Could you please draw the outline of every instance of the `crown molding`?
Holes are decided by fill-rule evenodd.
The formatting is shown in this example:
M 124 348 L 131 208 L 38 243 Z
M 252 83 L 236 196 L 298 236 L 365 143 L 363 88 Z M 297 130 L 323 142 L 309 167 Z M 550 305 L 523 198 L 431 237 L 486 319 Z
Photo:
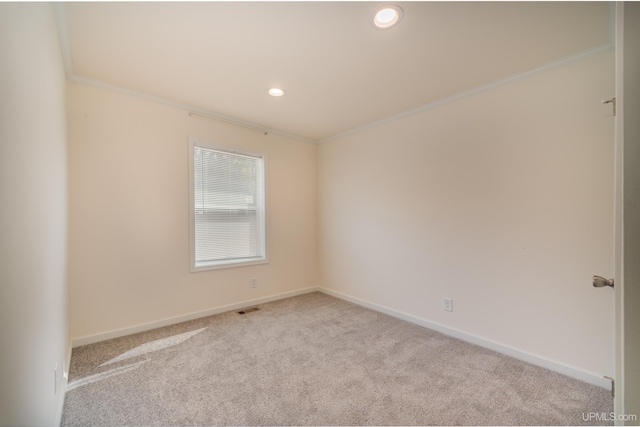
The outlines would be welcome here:
M 80 76 L 76 74 L 73 69 L 73 63 L 69 40 L 69 28 L 67 18 L 66 9 L 64 3 L 55 2 L 53 6 L 55 13 L 61 51 L 66 77 L 71 82 L 82 84 L 120 93 L 169 106 L 186 111 L 190 115 L 195 114 L 207 118 L 265 133 L 265 134 L 274 134 L 309 143 L 317 143 L 317 140 L 304 137 L 251 122 L 246 121 L 194 106 L 134 90 L 128 89 L 115 85 L 101 81 Z
M 82 77 L 72 74 L 67 77 L 69 81 L 112 91 L 147 100 L 153 102 L 173 107 L 187 112 L 190 116 L 194 114 L 218 121 L 238 126 L 267 134 L 274 134 L 290 138 L 309 143 L 317 143 L 317 141 L 312 139 L 293 134 L 251 122 L 245 121 L 187 104 L 174 101 L 138 91 L 132 90 L 97 80 Z
M 266 133 L 270 133 L 309 143 L 321 144 L 344 137 L 438 107 L 468 97 L 523 79 L 540 74 L 587 59 L 612 51 L 615 47 L 615 40 L 611 38 L 615 28 L 615 14 L 612 15 L 611 10 L 615 8 L 615 2 L 610 2 L 609 40 L 607 44 L 518 74 L 457 94 L 436 101 L 407 111 L 336 134 L 317 140 L 297 135 L 225 115 L 191 105 L 174 101 L 153 95 L 125 88 L 105 82 L 79 76 L 74 73 L 72 56 L 69 41 L 67 15 L 64 3 L 55 2 L 54 7 L 62 55 L 66 76 L 69 81 L 96 87 L 129 95 L 176 108 L 208 118 Z
M 493 82 L 486 85 L 475 88 L 419 107 L 405 112 L 340 133 L 335 135 L 321 139 L 316 143 L 321 144 L 333 140 L 344 137 L 394 121 L 416 114 L 439 107 L 443 105 L 506 85 L 532 76 L 540 74 L 606 53 L 614 50 L 614 45 L 609 43 L 603 46 L 580 53 L 546 65 Z

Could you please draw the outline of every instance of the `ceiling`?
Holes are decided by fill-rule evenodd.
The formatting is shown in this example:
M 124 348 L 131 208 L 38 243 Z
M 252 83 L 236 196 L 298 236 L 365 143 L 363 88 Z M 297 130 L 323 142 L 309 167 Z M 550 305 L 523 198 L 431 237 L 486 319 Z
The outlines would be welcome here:
M 360 2 L 70 2 L 56 6 L 68 78 L 72 80 L 116 88 L 222 118 L 316 142 L 320 142 L 398 116 L 538 68 L 610 47 L 608 2 L 398 2 L 405 14 L 399 25 L 386 31 L 375 30 L 369 23 L 371 14 L 384 3 Z M 269 97 L 267 89 L 274 86 L 287 90 L 284 98 Z

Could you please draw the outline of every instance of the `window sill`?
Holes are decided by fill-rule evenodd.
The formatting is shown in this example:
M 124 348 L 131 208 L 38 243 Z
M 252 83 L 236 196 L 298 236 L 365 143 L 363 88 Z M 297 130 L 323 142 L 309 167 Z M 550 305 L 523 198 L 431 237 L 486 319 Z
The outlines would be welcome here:
M 222 269 L 242 267 L 249 266 L 266 264 L 270 263 L 268 259 L 253 259 L 255 260 L 239 261 L 218 262 L 206 263 L 202 263 L 201 265 L 191 266 L 190 271 L 192 273 L 203 271 L 215 270 Z

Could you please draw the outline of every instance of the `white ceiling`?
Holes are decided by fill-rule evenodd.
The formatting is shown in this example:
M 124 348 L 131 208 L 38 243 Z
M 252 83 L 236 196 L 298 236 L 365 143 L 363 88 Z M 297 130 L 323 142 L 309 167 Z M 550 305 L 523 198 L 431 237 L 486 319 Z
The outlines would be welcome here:
M 609 5 L 605 2 L 399 2 L 405 14 L 399 26 L 386 31 L 374 30 L 369 23 L 370 14 L 384 3 L 360 2 L 155 2 L 145 3 L 101 2 L 73 3 L 58 6 L 57 11 L 69 79 L 114 87 L 175 103 L 196 110 L 315 141 L 321 141 L 547 65 L 609 47 Z M 266 91 L 271 86 L 283 87 L 288 94 L 281 98 L 270 97 Z

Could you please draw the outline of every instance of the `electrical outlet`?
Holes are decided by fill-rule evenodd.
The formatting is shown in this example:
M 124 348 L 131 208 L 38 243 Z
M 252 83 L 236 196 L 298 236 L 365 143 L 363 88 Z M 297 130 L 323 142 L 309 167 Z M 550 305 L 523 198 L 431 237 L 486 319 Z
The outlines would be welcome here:
M 446 311 L 452 312 L 453 310 L 453 299 L 451 298 L 443 298 L 443 310 Z
M 257 286 L 257 280 L 256 278 L 252 278 L 251 280 L 250 278 L 250 287 L 252 288 L 256 288 Z

